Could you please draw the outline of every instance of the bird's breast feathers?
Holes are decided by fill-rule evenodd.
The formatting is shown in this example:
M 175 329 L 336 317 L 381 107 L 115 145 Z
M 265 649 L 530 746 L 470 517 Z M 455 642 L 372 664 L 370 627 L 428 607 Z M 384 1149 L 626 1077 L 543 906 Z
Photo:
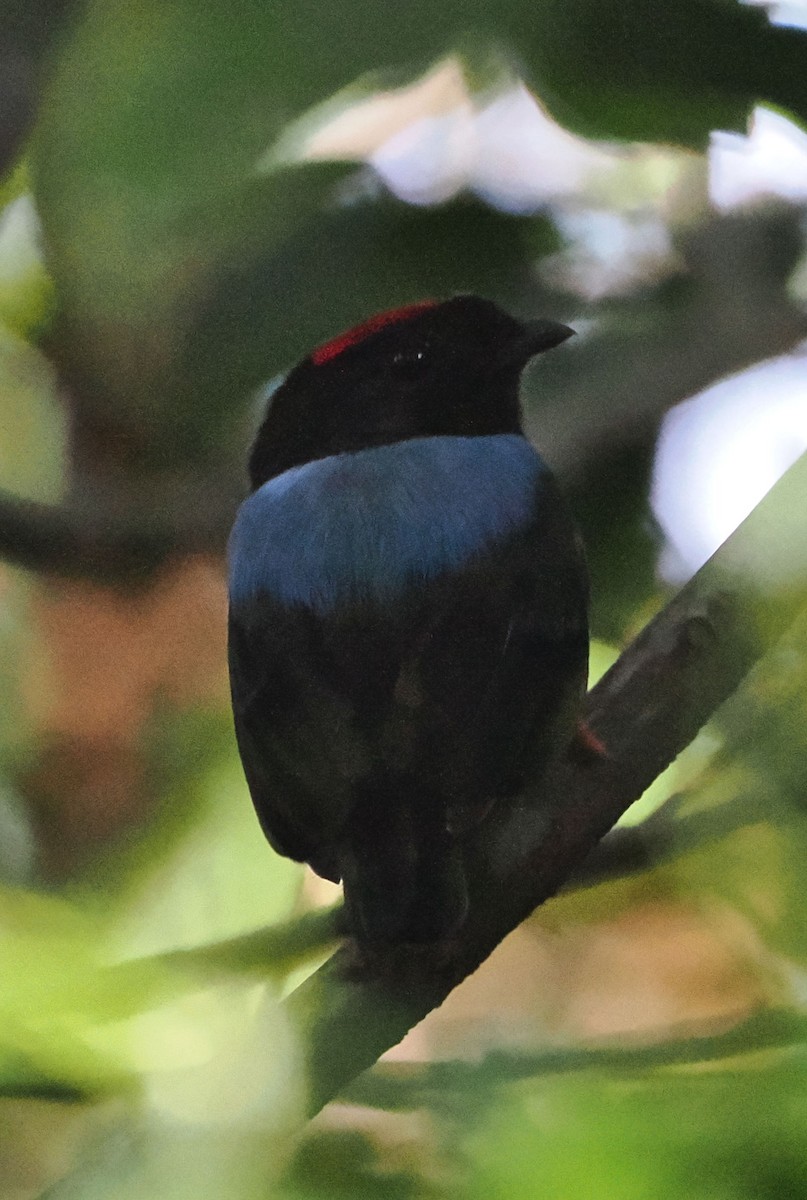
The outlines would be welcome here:
M 471 437 L 426 437 L 324 458 L 288 470 L 265 483 L 241 506 L 229 543 L 231 601 L 237 605 L 265 592 L 287 605 L 303 605 L 323 614 L 355 601 L 385 602 L 415 585 L 456 569 L 534 519 L 538 484 L 546 469 L 540 457 L 523 437 L 514 433 Z

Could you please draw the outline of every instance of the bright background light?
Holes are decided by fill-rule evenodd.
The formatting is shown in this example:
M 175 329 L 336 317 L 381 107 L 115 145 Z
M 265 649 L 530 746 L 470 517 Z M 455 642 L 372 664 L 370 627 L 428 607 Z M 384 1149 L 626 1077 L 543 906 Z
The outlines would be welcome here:
M 702 565 L 739 524 L 794 461 L 807 449 L 807 344 L 800 352 L 771 360 L 722 381 L 673 409 L 664 420 L 657 445 L 651 503 L 669 543 L 660 563 L 662 575 L 672 582 L 683 581 Z

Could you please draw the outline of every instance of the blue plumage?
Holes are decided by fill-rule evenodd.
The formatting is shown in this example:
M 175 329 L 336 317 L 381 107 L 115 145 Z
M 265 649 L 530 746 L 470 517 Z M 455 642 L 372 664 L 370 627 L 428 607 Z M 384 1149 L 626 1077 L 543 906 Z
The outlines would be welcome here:
M 522 435 L 518 395 L 520 372 L 530 357 L 563 341 L 572 331 L 553 322 L 521 323 L 479 297 L 466 296 L 377 316 L 317 350 L 295 368 L 274 394 L 250 455 L 251 494 L 240 509 L 230 540 L 229 661 L 236 735 L 249 787 L 263 830 L 276 849 L 344 885 L 348 922 L 363 943 L 435 940 L 461 929 L 469 902 L 468 863 L 480 861 L 466 847 L 493 804 L 518 795 L 571 740 L 587 672 L 587 578 L 579 540 L 551 474 Z
M 462 568 L 469 560 L 528 523 L 534 514 L 538 481 L 546 468 L 535 450 L 517 433 L 482 437 L 429 437 L 325 458 L 290 469 L 264 483 L 242 506 L 229 543 L 231 603 L 237 605 L 265 591 L 283 604 L 306 606 L 323 615 L 351 602 L 387 603 L 405 588 Z

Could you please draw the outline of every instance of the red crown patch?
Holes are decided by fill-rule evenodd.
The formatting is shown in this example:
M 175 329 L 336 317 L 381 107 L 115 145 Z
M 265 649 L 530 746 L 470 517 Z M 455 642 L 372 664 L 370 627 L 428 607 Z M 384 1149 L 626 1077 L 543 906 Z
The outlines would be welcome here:
M 426 309 L 436 306 L 437 301 L 428 300 L 380 313 L 334 338 L 315 349 L 310 356 L 312 362 L 318 366 L 336 357 L 348 348 L 359 343 L 372 334 L 389 325 L 404 322 Z

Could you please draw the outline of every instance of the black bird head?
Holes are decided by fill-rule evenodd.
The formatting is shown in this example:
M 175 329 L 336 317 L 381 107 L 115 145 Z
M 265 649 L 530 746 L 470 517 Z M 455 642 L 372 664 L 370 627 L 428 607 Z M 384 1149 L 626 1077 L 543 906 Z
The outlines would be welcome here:
M 488 300 L 466 294 L 441 302 L 429 301 L 377 315 L 315 350 L 293 369 L 273 397 L 250 456 L 249 470 L 253 490 L 287 469 L 328 456 L 430 435 L 471 436 L 520 432 L 519 377 L 526 363 L 536 354 L 560 344 L 574 332 L 566 326 L 550 320 L 519 322 Z

